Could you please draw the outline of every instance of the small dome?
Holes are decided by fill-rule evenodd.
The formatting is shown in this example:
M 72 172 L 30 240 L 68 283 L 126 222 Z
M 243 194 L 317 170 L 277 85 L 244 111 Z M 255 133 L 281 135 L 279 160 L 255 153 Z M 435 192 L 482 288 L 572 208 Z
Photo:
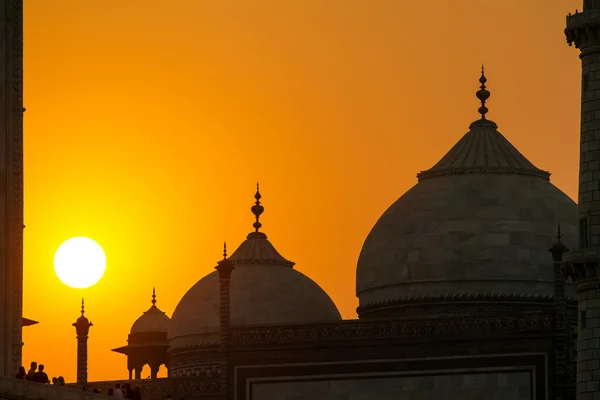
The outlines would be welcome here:
M 293 268 L 294 263 L 281 256 L 263 233 L 258 231 L 260 224 L 257 217 L 256 228 L 229 258 L 234 266 L 230 282 L 230 326 L 282 325 L 337 321 L 341 320 L 340 314 L 330 297 L 312 280 Z M 216 271 L 209 274 L 196 283 L 183 297 L 174 311 L 168 335 L 170 349 L 202 343 L 219 341 L 219 306 L 220 294 L 218 273 Z M 262 212 L 262 206 L 256 206 L 252 209 Z
M 551 297 L 554 291 L 552 258 L 548 251 L 555 241 L 557 222 L 562 225 L 564 243 L 568 246 L 576 244 L 576 204 L 549 181 L 550 174 L 535 167 L 498 131 L 495 123 L 484 118 L 488 108 L 482 107 L 482 119 L 471 124 L 469 132 L 432 168 L 418 174 L 418 183 L 396 201 L 379 219 L 366 239 L 359 257 L 356 278 L 356 292 L 359 299 L 359 313 L 386 307 L 395 302 L 429 297 L 444 296 L 448 299 L 455 295 L 482 294 Z M 575 295 L 571 284 L 567 294 Z
M 170 318 L 156 306 L 156 297 L 154 288 L 153 287 L 152 304 L 151 308 L 135 321 L 131 328 L 130 334 L 150 332 L 167 332 L 169 328 Z

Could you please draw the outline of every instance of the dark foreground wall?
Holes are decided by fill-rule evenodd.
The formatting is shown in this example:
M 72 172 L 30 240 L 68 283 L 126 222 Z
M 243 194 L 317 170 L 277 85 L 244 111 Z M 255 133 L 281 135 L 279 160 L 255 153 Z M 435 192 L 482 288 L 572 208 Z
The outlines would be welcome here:
M 308 365 L 304 366 L 272 366 L 268 368 L 254 368 L 236 367 L 237 384 L 235 390 L 235 399 L 270 400 L 288 399 L 293 400 L 325 399 L 332 400 L 361 400 L 369 398 L 415 400 L 446 399 L 530 400 L 547 399 L 547 383 L 545 378 L 546 354 L 531 354 L 515 356 L 501 356 L 486 358 L 466 358 L 418 360 L 373 360 L 365 363 Z

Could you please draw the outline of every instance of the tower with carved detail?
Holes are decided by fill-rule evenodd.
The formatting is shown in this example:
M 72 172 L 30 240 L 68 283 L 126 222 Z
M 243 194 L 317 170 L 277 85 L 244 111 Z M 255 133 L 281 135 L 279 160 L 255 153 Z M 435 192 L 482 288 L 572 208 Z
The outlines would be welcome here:
M 3 172 L 0 191 L 0 235 L 2 239 L 0 247 L 0 325 L 0 376 L 12 376 L 21 364 L 22 336 L 22 298 L 23 276 L 23 113 L 23 9 L 22 0 L 1 0 L 0 5 L 0 59 L 0 161 Z
M 84 301 L 82 298 L 81 315 L 73 325 L 76 329 L 77 337 L 77 383 L 83 384 L 87 383 L 87 364 L 88 360 L 87 351 L 87 345 L 89 330 L 93 325 L 84 315 L 85 312 L 84 307 Z
M 577 285 L 578 317 L 577 368 L 577 398 L 596 398 L 600 392 L 600 362 L 598 355 L 600 348 L 600 102 L 596 98 L 600 99 L 600 0 L 584 0 L 583 9 L 567 16 L 565 33 L 568 44 L 579 49 L 582 64 L 581 93 L 580 162 L 577 220 L 578 228 L 578 242 L 572 252 L 565 254 L 565 271 Z
M 230 342 L 230 284 L 231 274 L 234 268 L 233 264 L 227 257 L 226 244 L 224 244 L 223 259 L 219 262 L 215 268 L 218 272 L 219 284 L 219 317 L 220 325 L 219 334 L 220 354 L 221 358 L 220 367 L 220 390 L 223 399 L 229 399 L 229 383 L 230 379 L 229 372 L 229 362 L 228 350 Z

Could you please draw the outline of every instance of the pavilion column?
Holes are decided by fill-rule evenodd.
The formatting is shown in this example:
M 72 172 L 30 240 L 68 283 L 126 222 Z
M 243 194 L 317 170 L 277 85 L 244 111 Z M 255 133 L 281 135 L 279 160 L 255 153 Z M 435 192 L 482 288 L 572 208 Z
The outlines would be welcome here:
M 157 379 L 158 371 L 159 373 L 161 363 L 155 361 L 150 364 L 151 375 L 151 379 Z

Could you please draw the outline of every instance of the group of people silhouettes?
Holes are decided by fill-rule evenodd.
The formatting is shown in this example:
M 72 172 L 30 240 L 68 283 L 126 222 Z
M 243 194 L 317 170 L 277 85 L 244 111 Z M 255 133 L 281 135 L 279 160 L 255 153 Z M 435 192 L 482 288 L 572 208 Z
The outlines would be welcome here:
M 142 400 L 142 396 L 140 387 L 138 386 L 132 389 L 130 384 L 126 383 L 122 385 L 117 383 L 114 388 L 109 388 L 106 394 L 108 396 L 113 396 L 116 398 L 131 400 Z
M 44 365 L 40 365 L 38 366 L 37 362 L 32 362 L 30 369 L 27 373 L 24 366 L 20 366 L 16 375 L 16 379 L 21 379 L 43 384 L 47 384 L 50 383 L 48 376 L 44 370 Z M 52 378 L 52 384 L 64 386 L 65 382 L 63 377 Z
M 37 362 L 32 362 L 30 370 L 27 373 L 24 366 L 19 367 L 16 379 L 21 379 L 43 384 L 49 384 L 51 381 L 53 385 L 65 386 L 65 381 L 62 376 L 52 378 L 52 381 L 49 380 L 48 376 L 44 370 L 44 365 L 38 365 Z M 129 400 L 142 400 L 141 388 L 137 386 L 133 389 L 129 383 L 121 384 L 117 383 L 114 388 L 109 388 L 106 394 L 108 396 L 112 396 L 118 399 Z M 93 389 L 93 393 L 102 393 L 97 389 Z M 171 399 L 170 394 L 167 399 Z M 82 390 L 86 391 L 85 386 Z

